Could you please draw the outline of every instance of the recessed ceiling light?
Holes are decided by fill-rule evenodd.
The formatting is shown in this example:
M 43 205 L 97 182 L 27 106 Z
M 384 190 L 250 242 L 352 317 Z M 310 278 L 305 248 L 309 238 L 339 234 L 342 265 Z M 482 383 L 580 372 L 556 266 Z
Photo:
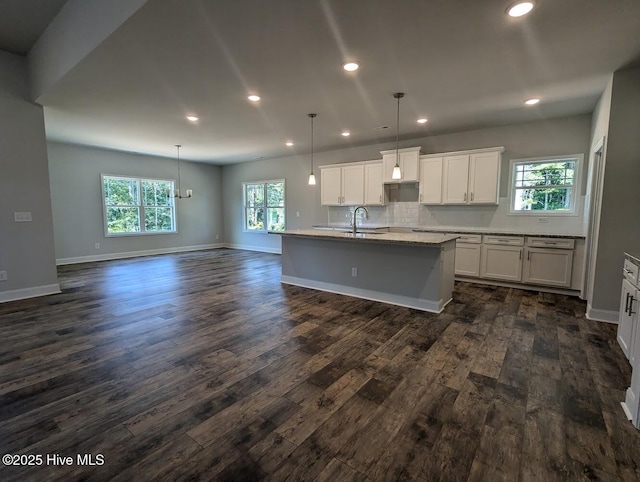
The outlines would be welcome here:
M 421 118 L 417 120 L 417 123 L 422 124 L 424 124 L 428 122 L 428 119 L 426 118 Z
M 194 115 L 188 115 L 187 114 L 186 119 L 192 122 L 197 122 L 199 119 L 199 117 Z
M 534 105 L 539 103 L 540 101 L 540 99 L 538 98 L 531 98 L 523 102 L 527 105 Z
M 507 14 L 512 17 L 520 17 L 525 15 L 529 13 L 534 7 L 534 3 L 530 1 L 522 1 L 511 5 L 507 10 Z
M 355 62 L 348 62 L 344 64 L 343 65 L 343 69 L 346 71 L 351 72 L 355 71 L 359 69 L 359 64 Z
M 253 94 L 248 96 L 248 100 L 249 100 L 253 102 L 257 102 L 261 100 L 260 96 Z
M 288 147 L 292 147 L 294 144 L 292 141 L 288 141 L 284 144 Z
M 344 137 L 348 137 L 350 136 L 350 132 L 346 131 L 344 131 L 340 134 Z

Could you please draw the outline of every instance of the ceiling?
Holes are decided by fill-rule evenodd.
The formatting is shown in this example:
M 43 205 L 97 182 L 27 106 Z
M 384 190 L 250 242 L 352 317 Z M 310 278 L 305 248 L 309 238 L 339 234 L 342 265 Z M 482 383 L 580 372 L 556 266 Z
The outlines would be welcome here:
M 310 112 L 316 112 L 314 144 L 316 151 L 396 140 L 396 103 L 393 92 L 406 92 L 400 106 L 400 137 L 405 139 L 495 125 L 592 112 L 612 72 L 640 58 L 640 0 L 539 0 L 529 16 L 513 20 L 505 15 L 509 0 L 270 0 L 149 0 L 38 100 L 44 105 L 48 139 L 165 156 L 175 156 L 175 144 L 182 144 L 181 157 L 194 160 L 222 164 L 308 153 L 310 148 Z M 28 33 L 0 37 L 0 48 L 22 53 L 34 34 Z M 23 4 L 50 4 L 53 13 L 64 1 L 10 0 L 9 9 L 24 10 Z M 340 68 L 344 60 L 357 59 L 362 67 L 353 74 Z M 533 96 L 543 99 L 536 107 L 525 107 L 522 101 Z M 254 105 L 246 99 L 249 93 L 258 93 L 263 99 Z M 201 118 L 195 125 L 186 120 L 185 115 L 194 113 Z M 415 122 L 420 115 L 430 119 L 424 126 Z M 344 128 L 352 133 L 348 139 L 339 135 Z M 296 144 L 286 148 L 287 139 Z

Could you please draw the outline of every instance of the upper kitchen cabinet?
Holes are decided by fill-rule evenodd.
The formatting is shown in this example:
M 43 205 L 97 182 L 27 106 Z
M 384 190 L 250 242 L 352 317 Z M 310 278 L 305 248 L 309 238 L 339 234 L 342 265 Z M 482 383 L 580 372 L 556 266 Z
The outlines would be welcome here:
M 350 163 L 343 166 L 335 166 L 321 167 L 321 204 L 330 206 L 351 205 L 359 205 L 364 203 L 365 179 L 365 165 L 361 163 L 355 164 Z
M 442 177 L 442 204 L 498 204 L 498 197 L 501 157 L 504 147 L 452 153 L 443 156 Z
M 383 179 L 383 163 L 380 161 L 369 163 L 364 165 L 364 205 L 385 205 L 385 197 Z
M 384 183 L 394 183 L 419 182 L 419 167 L 420 147 L 407 148 L 399 149 L 396 154 L 396 150 L 380 151 L 383 157 Z M 398 157 L 398 163 L 401 170 L 401 180 L 392 179 L 393 170 L 396 164 L 396 157 Z
M 419 162 L 419 202 L 422 204 L 442 204 L 442 181 L 443 157 L 433 157 L 421 156 Z

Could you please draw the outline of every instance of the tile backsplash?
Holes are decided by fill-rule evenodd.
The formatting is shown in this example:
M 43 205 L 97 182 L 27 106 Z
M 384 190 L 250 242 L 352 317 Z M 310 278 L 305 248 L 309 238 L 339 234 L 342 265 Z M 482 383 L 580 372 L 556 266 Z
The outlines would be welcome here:
M 574 216 L 514 215 L 509 212 L 509 198 L 500 198 L 499 205 L 482 205 L 472 206 L 450 205 L 422 205 L 417 202 L 417 194 L 414 200 L 397 200 L 391 195 L 391 200 L 386 206 L 367 206 L 369 213 L 369 219 L 365 219 L 363 211 L 359 212 L 358 221 L 359 225 L 394 226 L 433 228 L 463 228 L 509 230 L 550 234 L 584 235 L 583 217 L 581 213 Z M 328 207 L 328 224 L 350 224 L 355 206 Z M 584 207 L 584 196 L 579 204 Z

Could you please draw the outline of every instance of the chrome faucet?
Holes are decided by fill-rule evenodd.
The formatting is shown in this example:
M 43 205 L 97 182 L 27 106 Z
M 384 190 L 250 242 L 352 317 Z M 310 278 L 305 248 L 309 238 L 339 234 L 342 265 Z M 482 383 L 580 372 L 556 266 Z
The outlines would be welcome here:
M 366 219 L 369 219 L 369 214 L 367 208 L 363 205 L 359 205 L 361 206 L 358 206 L 354 209 L 352 227 L 352 232 L 355 237 L 357 230 L 357 216 L 356 216 L 359 209 L 364 209 Z

